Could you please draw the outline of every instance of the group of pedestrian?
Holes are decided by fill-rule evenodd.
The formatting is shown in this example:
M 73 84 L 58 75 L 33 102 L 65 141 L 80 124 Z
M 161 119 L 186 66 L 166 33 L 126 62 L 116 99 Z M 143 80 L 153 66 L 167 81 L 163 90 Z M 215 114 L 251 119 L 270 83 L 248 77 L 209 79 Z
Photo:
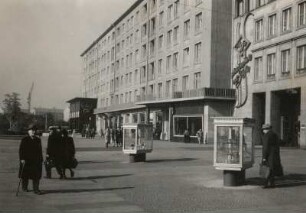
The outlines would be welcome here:
M 87 127 L 88 128 L 83 128 L 81 132 L 82 138 L 94 139 L 96 134 L 96 132 L 95 128 L 91 128 Z
M 60 179 L 66 179 L 66 175 L 65 170 L 68 169 L 70 170 L 70 176 L 74 178 L 74 172 L 72 168 L 73 167 L 72 165 L 75 158 L 75 147 L 73 138 L 68 135 L 68 131 L 65 129 L 61 130 L 60 128 L 53 128 L 55 129 L 51 129 L 48 139 L 47 149 L 46 160 L 48 161 L 52 161 L 53 165 L 56 169 L 60 177 Z M 46 166 L 46 176 L 47 178 L 51 178 L 51 169 L 53 169 L 49 166 Z
M 121 147 L 122 145 L 123 137 L 122 139 L 123 134 L 122 132 L 122 128 L 118 127 L 116 130 L 116 128 L 112 128 L 108 127 L 105 130 L 104 137 L 105 135 L 105 145 L 107 149 L 110 144 L 113 144 L 114 147 Z
M 29 180 L 32 180 L 33 184 L 33 189 L 34 193 L 40 195 L 41 193 L 39 186 L 40 180 L 42 176 L 42 172 L 43 156 L 41 140 L 40 138 L 36 136 L 37 127 L 32 124 L 27 128 L 28 135 L 22 138 L 19 149 L 19 156 L 20 164 L 18 177 L 20 178 L 23 191 L 28 192 L 28 188 Z M 71 177 L 75 176 L 71 164 L 75 158 L 75 149 L 74 142 L 72 137 L 68 136 L 68 131 L 65 129 L 54 129 L 51 130 L 48 140 L 46 159 L 46 161 L 53 161 L 54 164 L 61 179 L 66 179 L 65 170 L 69 168 Z M 47 178 L 51 178 L 51 169 L 49 166 L 46 170 Z

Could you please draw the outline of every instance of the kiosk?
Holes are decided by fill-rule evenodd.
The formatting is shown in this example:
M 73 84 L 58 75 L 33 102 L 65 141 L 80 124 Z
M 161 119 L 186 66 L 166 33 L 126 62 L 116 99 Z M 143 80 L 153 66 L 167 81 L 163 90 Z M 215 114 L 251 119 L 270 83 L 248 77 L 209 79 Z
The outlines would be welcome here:
M 216 169 L 223 170 L 223 176 L 224 186 L 237 186 L 245 184 L 245 170 L 253 166 L 254 160 L 254 148 L 253 137 L 254 119 L 246 118 L 224 117 L 215 117 L 214 120 L 214 165 Z
M 146 160 L 146 153 L 148 153 L 152 152 L 153 148 L 153 125 L 151 124 L 124 124 L 123 127 L 123 150 L 124 154 L 129 154 L 129 158 L 130 162 L 142 162 Z

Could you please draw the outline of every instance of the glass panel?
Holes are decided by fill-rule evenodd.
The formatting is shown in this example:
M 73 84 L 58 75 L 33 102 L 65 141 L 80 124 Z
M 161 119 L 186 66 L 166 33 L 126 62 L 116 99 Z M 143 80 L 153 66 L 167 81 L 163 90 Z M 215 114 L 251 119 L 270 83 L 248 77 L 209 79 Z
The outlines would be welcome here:
M 239 146 L 240 128 L 237 126 L 217 126 L 217 157 L 216 162 L 219 163 L 234 164 L 238 164 L 240 163 L 239 150 Z
M 202 129 L 202 118 L 200 117 L 188 117 L 188 128 L 190 132 L 191 137 L 192 136 L 196 136 L 197 131 L 200 129 Z
M 135 147 L 136 130 L 137 129 L 123 129 L 124 135 L 123 134 L 124 138 L 124 149 L 127 150 L 133 150 Z
M 153 127 L 151 126 L 139 126 L 138 132 L 137 145 L 137 150 L 147 150 L 152 149 L 153 141 Z
M 243 162 L 245 163 L 252 162 L 252 146 L 253 128 L 251 127 L 244 127 L 243 136 L 242 146 L 243 158 Z
M 185 130 L 187 129 L 187 117 L 175 117 L 174 120 L 175 131 L 174 134 L 177 135 L 183 135 Z

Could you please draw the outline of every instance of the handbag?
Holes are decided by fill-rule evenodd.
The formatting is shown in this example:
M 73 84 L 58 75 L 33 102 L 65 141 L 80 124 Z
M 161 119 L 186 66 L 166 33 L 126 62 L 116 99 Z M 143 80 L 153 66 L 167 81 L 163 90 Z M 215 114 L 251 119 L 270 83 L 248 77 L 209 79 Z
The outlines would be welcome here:
M 262 178 L 266 178 L 268 177 L 270 173 L 270 169 L 268 165 L 261 163 L 259 169 L 259 174 Z
M 76 158 L 72 158 L 71 162 L 71 166 L 70 164 L 71 168 L 76 168 L 78 164 L 78 162 Z
M 45 159 L 44 164 L 46 168 L 46 169 L 50 169 L 54 167 L 55 167 L 54 159 L 53 161 L 52 159 L 48 157 L 48 158 Z

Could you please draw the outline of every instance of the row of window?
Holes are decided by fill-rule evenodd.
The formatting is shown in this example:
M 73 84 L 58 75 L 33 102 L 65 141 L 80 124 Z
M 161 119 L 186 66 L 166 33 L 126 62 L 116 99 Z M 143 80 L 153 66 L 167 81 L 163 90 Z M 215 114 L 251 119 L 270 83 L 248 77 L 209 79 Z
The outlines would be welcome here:
M 266 75 L 267 79 L 275 79 L 276 72 L 277 68 L 277 57 L 276 53 L 271 53 L 266 55 L 266 69 L 264 69 L 263 64 L 263 58 L 262 56 L 254 58 L 254 80 L 257 81 L 261 81 L 263 78 L 263 71 L 266 70 Z M 289 76 L 292 71 L 292 56 L 291 49 L 285 49 L 280 52 L 280 76 L 285 77 Z M 296 74 L 301 74 L 306 72 L 306 45 L 301 46 L 297 47 L 296 58 Z
M 292 13 L 292 9 L 293 8 L 289 7 L 281 11 L 281 19 L 277 19 L 279 14 L 276 13 L 269 16 L 268 15 L 267 28 L 267 37 L 273 37 L 277 35 L 278 33 L 278 24 L 276 23 L 280 23 L 280 29 L 281 33 L 289 32 L 292 31 L 293 26 Z M 306 2 L 301 2 L 303 3 L 298 4 L 297 25 L 298 28 L 306 26 Z M 264 28 L 264 19 L 262 18 L 255 21 L 255 41 L 258 42 L 263 40 L 265 35 Z

